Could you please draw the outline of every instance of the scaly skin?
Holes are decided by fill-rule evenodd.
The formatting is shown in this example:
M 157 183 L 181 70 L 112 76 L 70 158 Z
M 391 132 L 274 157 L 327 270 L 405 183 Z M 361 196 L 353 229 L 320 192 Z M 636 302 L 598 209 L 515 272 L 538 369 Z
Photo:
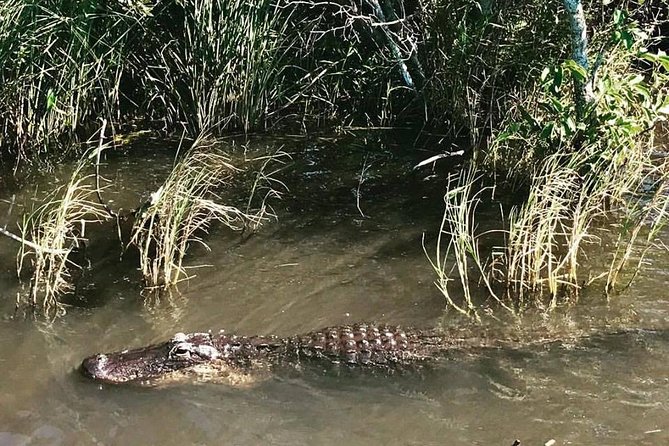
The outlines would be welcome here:
M 462 340 L 429 330 L 403 329 L 397 326 L 368 324 L 356 324 L 327 328 L 307 334 L 283 338 L 268 336 L 245 337 L 225 334 L 195 333 L 187 334 L 177 333 L 170 341 L 142 348 L 92 356 L 82 362 L 81 370 L 86 375 L 98 381 L 115 384 L 132 383 L 143 385 L 152 385 L 190 380 L 205 381 L 226 381 L 237 385 L 254 380 L 253 375 L 280 365 L 300 365 L 304 363 L 314 363 L 323 365 L 338 364 L 354 367 L 389 369 L 420 363 L 436 358 L 441 352 L 461 346 Z

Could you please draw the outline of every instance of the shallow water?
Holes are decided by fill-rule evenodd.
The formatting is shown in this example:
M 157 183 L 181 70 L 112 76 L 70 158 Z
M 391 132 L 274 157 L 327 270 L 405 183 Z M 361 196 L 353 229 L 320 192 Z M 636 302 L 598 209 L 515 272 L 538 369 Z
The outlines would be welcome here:
M 248 390 L 207 383 L 156 389 L 101 386 L 80 376 L 75 369 L 83 357 L 94 353 L 147 344 L 170 337 L 177 331 L 220 329 L 245 334 L 289 335 L 335 324 L 371 319 L 426 328 L 453 320 L 436 289 L 420 243 L 424 231 L 433 234 L 439 223 L 439 178 L 430 178 L 430 171 L 412 172 L 412 166 L 432 154 L 420 152 L 407 155 L 405 143 L 372 135 L 362 138 L 256 141 L 250 146 L 281 148 L 296 155 L 280 175 L 290 189 L 275 206 L 280 218 L 246 241 L 217 227 L 208 240 L 212 250 L 195 249 L 190 264 L 214 266 L 190 270 L 198 276 L 180 287 L 181 295 L 149 305 L 142 304 L 137 273 L 130 264 L 117 265 L 114 247 L 94 262 L 97 272 L 78 291 L 89 299 L 85 306 L 69 308 L 67 315 L 51 323 L 11 317 L 19 285 L 14 276 L 14 243 L 0 237 L 0 319 L 0 445 L 51 444 L 237 444 L 241 445 L 386 444 L 511 445 L 516 437 L 525 445 L 539 445 L 553 438 L 560 444 L 599 445 L 656 445 L 669 443 L 669 302 L 665 294 L 669 280 L 667 252 L 652 252 L 646 269 L 630 289 L 607 304 L 599 295 L 586 296 L 574 312 L 536 323 L 562 331 L 592 335 L 572 341 L 454 355 L 425 371 L 391 376 L 360 374 L 285 376 L 266 381 Z M 108 161 L 105 174 L 123 185 L 107 192 L 117 206 L 130 207 L 160 182 L 171 161 L 170 151 L 147 152 Z M 48 189 L 67 178 L 67 169 L 32 177 L 22 189 L 0 191 L 0 200 L 16 192 L 20 204 L 27 190 Z M 364 165 L 370 165 L 361 186 L 358 178 Z M 6 214 L 7 204 L 0 203 L 1 216 Z

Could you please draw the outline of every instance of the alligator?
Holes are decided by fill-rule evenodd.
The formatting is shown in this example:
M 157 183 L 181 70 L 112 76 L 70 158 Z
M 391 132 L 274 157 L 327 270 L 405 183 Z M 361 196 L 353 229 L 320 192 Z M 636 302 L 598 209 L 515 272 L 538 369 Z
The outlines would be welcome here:
M 290 337 L 229 335 L 222 331 L 218 333 L 177 333 L 168 341 L 141 348 L 91 356 L 83 360 L 80 370 L 83 374 L 99 382 L 112 384 L 133 383 L 145 386 L 152 386 L 187 381 L 213 381 L 224 382 L 240 387 L 251 385 L 280 366 L 301 367 L 310 364 L 320 368 L 339 367 L 374 370 L 389 372 L 408 367 L 415 368 L 441 357 L 446 351 L 468 347 L 487 346 L 491 343 L 480 338 L 473 340 L 433 329 L 422 330 L 389 325 L 360 323 L 358 324 L 330 327 L 310 333 Z

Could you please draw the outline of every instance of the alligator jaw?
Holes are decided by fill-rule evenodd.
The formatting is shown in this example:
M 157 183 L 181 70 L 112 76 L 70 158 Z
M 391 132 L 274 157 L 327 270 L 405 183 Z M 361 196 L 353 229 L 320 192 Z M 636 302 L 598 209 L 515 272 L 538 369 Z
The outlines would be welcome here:
M 89 378 L 99 381 L 106 381 L 106 376 L 105 365 L 108 359 L 108 356 L 104 354 L 99 354 L 84 359 L 80 367 L 82 374 Z
M 230 362 L 223 359 L 214 359 L 176 368 L 163 367 L 150 374 L 146 369 L 140 370 L 142 363 L 145 367 L 150 361 L 147 357 L 147 348 L 114 353 L 94 355 L 83 360 L 80 370 L 83 375 L 100 383 L 116 385 L 127 384 L 136 385 L 142 387 L 162 387 L 186 383 L 199 383 L 206 382 L 224 384 L 238 388 L 249 388 L 269 378 L 268 370 L 261 368 L 243 369 Z M 111 368 L 109 363 L 113 361 L 118 364 L 124 364 L 124 368 Z M 140 354 L 148 361 L 135 362 Z M 129 367 L 130 362 L 136 364 L 136 369 Z M 165 359 L 154 355 L 154 359 Z

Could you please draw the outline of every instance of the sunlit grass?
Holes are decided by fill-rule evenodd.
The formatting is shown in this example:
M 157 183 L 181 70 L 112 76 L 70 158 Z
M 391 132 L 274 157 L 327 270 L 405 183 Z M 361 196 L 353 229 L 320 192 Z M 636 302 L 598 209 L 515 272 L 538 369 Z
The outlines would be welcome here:
M 93 122 L 100 116 L 115 118 L 120 96 L 120 81 L 127 62 L 126 46 L 148 15 L 148 10 L 133 8 L 131 4 L 116 3 L 100 9 L 95 2 L 64 2 L 57 0 L 36 3 L 23 0 L 10 0 L 0 3 L 0 119 L 0 145 L 3 151 L 12 150 L 19 158 L 50 150 L 67 148 L 84 126 Z
M 533 307 L 549 312 L 564 304 L 576 302 L 583 287 L 600 283 L 607 296 L 620 287 L 621 273 L 631 262 L 638 270 L 648 249 L 659 243 L 658 236 L 668 217 L 669 159 L 654 156 L 654 126 L 666 118 L 669 102 L 667 77 L 658 66 L 644 77 L 634 73 L 632 63 L 638 53 L 647 61 L 667 63 L 659 57 L 615 46 L 611 62 L 603 64 L 595 87 L 596 99 L 585 122 L 579 123 L 572 120 L 574 106 L 568 93 L 561 96 L 559 90 L 526 97 L 516 106 L 524 115 L 519 125 L 512 113 L 508 119 L 510 124 L 499 136 L 487 159 L 476 167 L 479 176 L 496 169 L 506 172 L 511 184 L 503 182 L 506 190 L 519 190 L 523 201 L 506 206 L 504 240 L 483 258 L 476 247 L 484 235 L 476 232 L 476 209 L 481 191 L 475 192 L 475 174 L 461 173 L 456 183 L 449 183 L 441 232 L 449 237 L 438 240 L 437 255 L 446 247 L 447 258 L 432 263 L 437 273 L 437 284 L 451 307 L 460 312 L 477 316 L 481 312 L 476 307 L 468 284 L 475 280 L 484 285 L 483 303 L 491 295 L 501 307 L 515 314 Z M 608 264 L 603 267 L 590 264 L 584 268 L 591 245 L 601 246 L 604 241 L 614 240 L 606 250 Z M 463 306 L 444 289 L 455 267 L 464 289 Z M 569 93 L 572 84 L 568 82 L 561 87 Z M 505 290 L 501 297 L 494 291 L 500 287 Z M 553 88 L 554 84 L 549 77 L 546 84 Z
M 230 163 L 229 158 L 216 148 L 213 142 L 202 139 L 195 142 L 187 154 L 175 166 L 169 176 L 160 188 L 152 194 L 150 203 L 137 213 L 131 243 L 140 251 L 140 268 L 147 287 L 169 287 L 188 277 L 184 261 L 189 245 L 196 243 L 207 247 L 202 237 L 213 222 L 218 222 L 234 230 L 241 230 L 247 225 L 257 226 L 264 218 L 263 212 L 255 213 L 246 213 L 234 206 L 219 203 L 221 197 L 217 194 L 232 178 L 237 169 Z
M 23 240 L 17 259 L 19 276 L 25 269 L 31 273 L 30 290 L 27 295 L 19 295 L 18 305 L 26 304 L 33 309 L 47 314 L 56 315 L 65 312 L 60 297 L 65 293 L 73 289 L 72 270 L 82 268 L 71 260 L 70 256 L 73 251 L 84 248 L 86 241 L 86 226 L 109 219 L 109 214 L 99 203 L 93 176 L 84 174 L 88 164 L 88 158 L 83 158 L 76 166 L 67 185 L 57 189 L 44 200 L 44 204 L 24 215 L 20 227 L 21 236 Z

